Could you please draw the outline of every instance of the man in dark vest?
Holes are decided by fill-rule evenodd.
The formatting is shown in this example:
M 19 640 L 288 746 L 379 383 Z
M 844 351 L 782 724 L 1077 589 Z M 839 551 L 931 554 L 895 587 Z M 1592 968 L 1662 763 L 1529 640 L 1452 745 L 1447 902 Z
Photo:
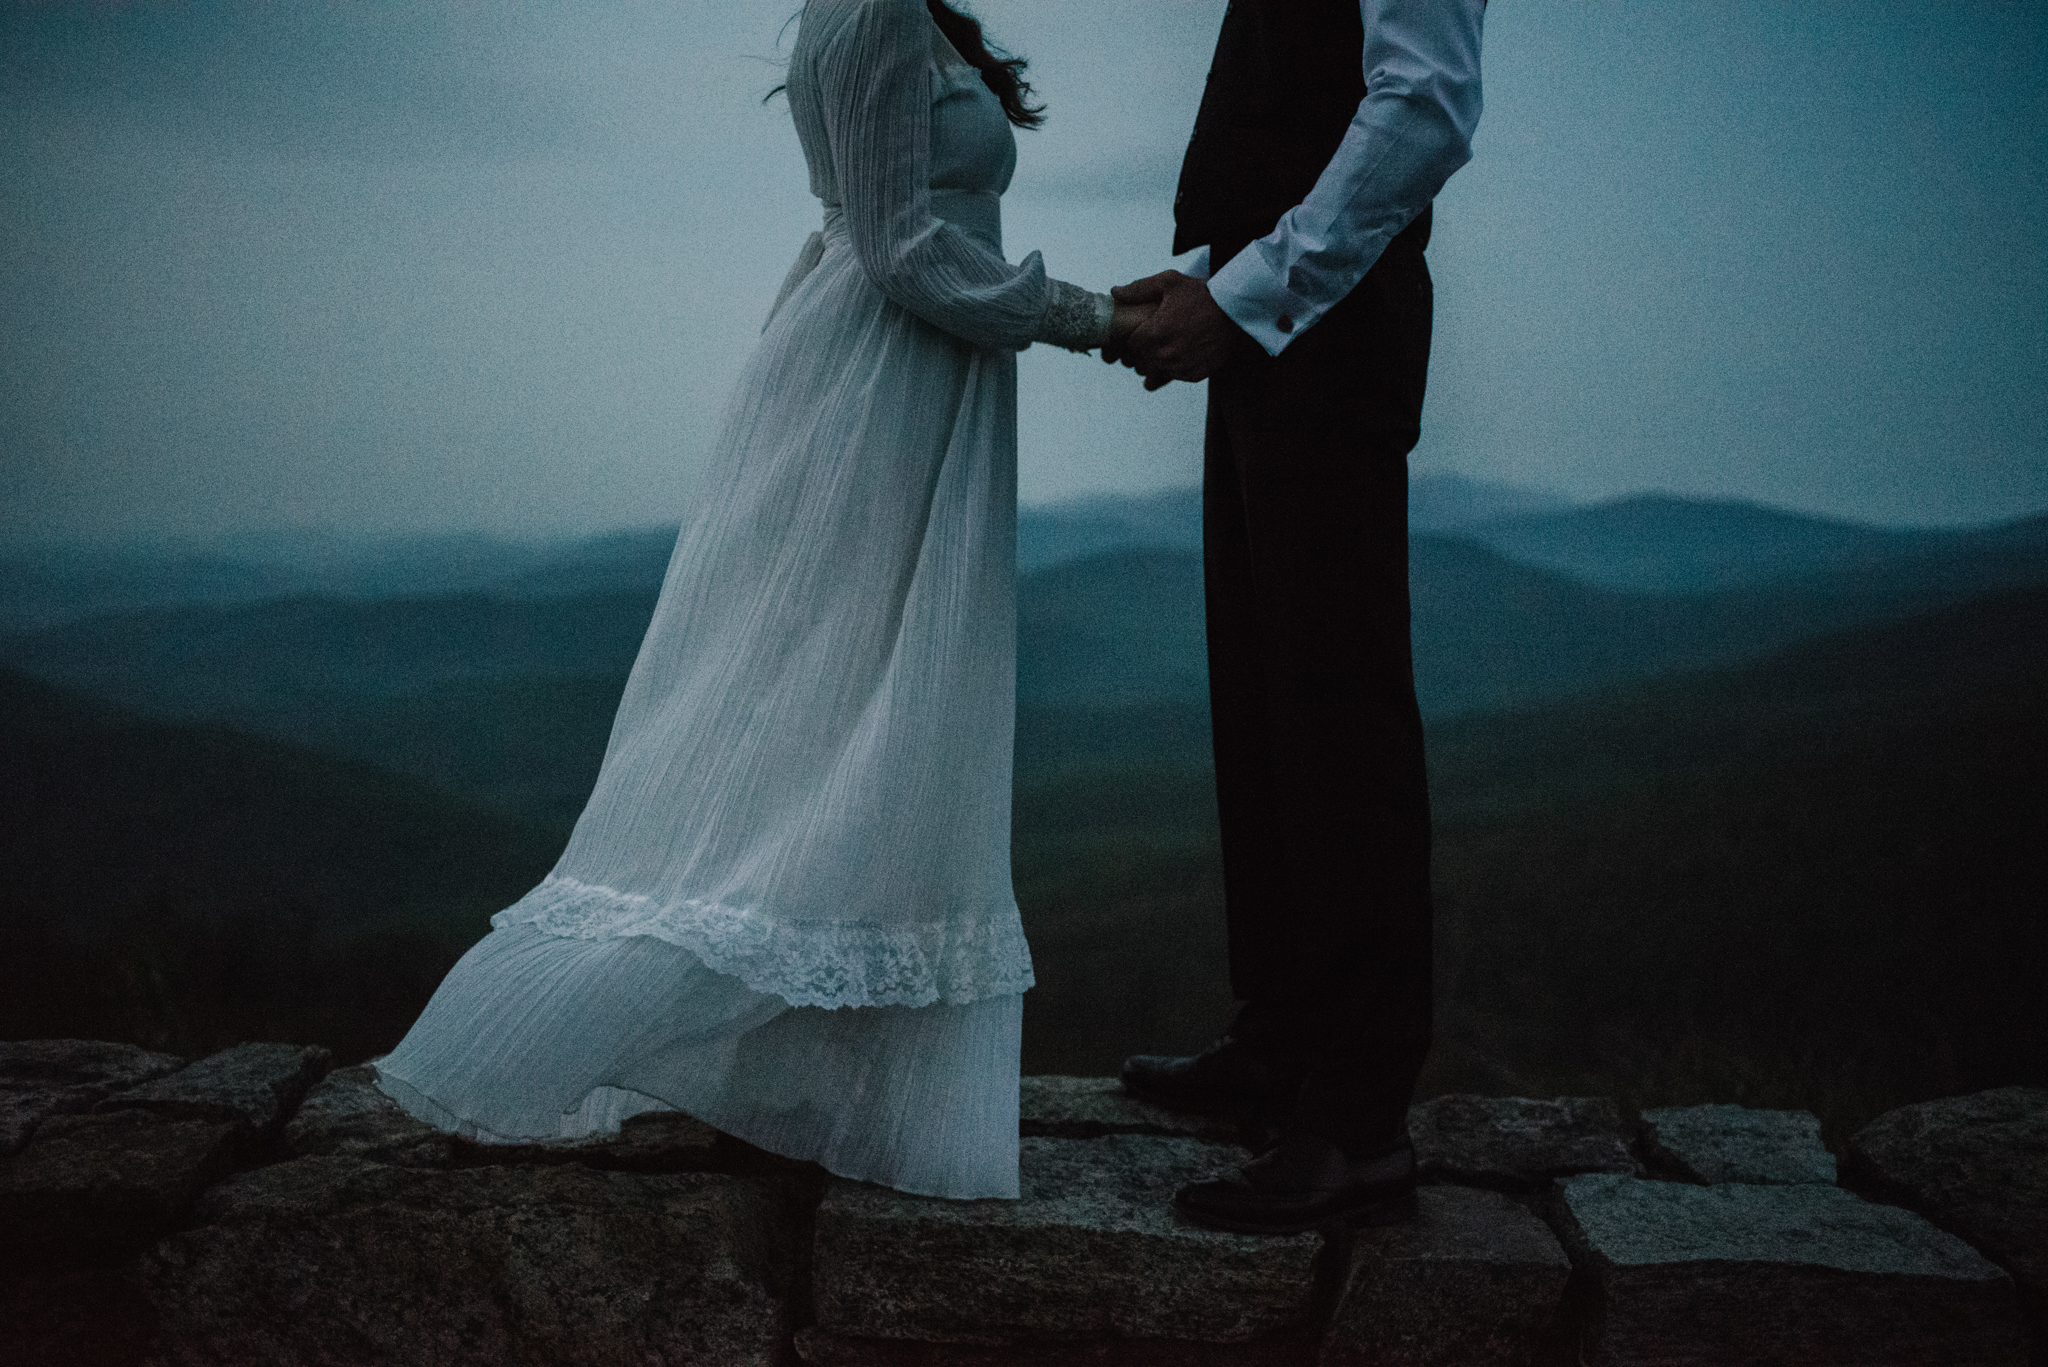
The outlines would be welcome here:
M 1234 1178 L 1184 1187 L 1175 1204 L 1196 1221 L 1244 1232 L 1294 1232 L 1334 1218 L 1387 1222 L 1414 1210 L 1414 1162 L 1404 1118 L 1431 1039 L 1430 832 L 1422 731 L 1412 677 L 1407 571 L 1406 456 L 1418 440 L 1431 330 L 1431 282 L 1424 259 L 1434 195 L 1467 159 L 1479 113 L 1482 0 L 1231 0 L 1176 195 L 1176 253 L 1204 248 L 1188 273 L 1164 272 L 1115 291 L 1119 301 L 1157 306 L 1135 333 L 1104 351 L 1143 373 L 1147 387 L 1209 379 L 1203 512 L 1209 665 L 1232 986 L 1240 1007 L 1216 1046 L 1194 1057 L 1136 1056 L 1124 1065 L 1129 1091 L 1168 1106 L 1241 1115 L 1270 1127 L 1271 1143 Z

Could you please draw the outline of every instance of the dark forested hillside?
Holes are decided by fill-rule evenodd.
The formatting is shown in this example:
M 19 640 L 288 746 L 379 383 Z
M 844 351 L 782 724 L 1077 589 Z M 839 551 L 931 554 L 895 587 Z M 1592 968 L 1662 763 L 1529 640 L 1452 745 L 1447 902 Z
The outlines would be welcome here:
M 1441 929 L 1452 1047 L 1446 1054 L 1537 1086 L 1599 1085 L 1637 1096 L 1807 1105 L 1843 1122 L 1901 1100 L 2048 1079 L 2048 1016 L 2039 1010 L 2048 964 L 2048 820 L 2040 782 L 2048 756 L 2048 590 L 1991 597 L 1900 623 L 1815 641 L 1749 668 L 1659 681 L 1542 710 L 1449 722 L 1433 729 Z
M 1686 675 L 1541 708 L 1433 724 L 1443 1039 L 1426 1084 L 1441 1089 L 1616 1092 L 1639 1101 L 1732 1100 L 1813 1107 L 1839 1126 L 1905 1100 L 2016 1081 L 2048 1082 L 2041 984 L 2048 979 L 2048 811 L 2039 784 L 2048 756 L 2048 591 L 1986 598 L 1918 618 L 1826 638 L 1739 669 Z M 1221 1017 L 1222 913 L 1202 710 L 1190 704 L 1119 712 L 1027 712 L 1020 717 L 1016 874 L 1041 972 L 1027 1009 L 1027 1049 L 1041 1069 L 1104 1070 L 1131 1047 L 1195 1047 Z
M 184 608 L 128 613 L 0 639 L 0 660 L 62 686 L 162 715 L 235 720 L 339 698 L 398 695 L 454 684 L 528 676 L 609 676 L 629 669 L 651 613 L 658 584 L 640 592 L 529 600 L 470 595 L 366 601 L 302 598 L 230 608 Z
M 390 1047 L 456 956 L 485 930 L 488 916 L 537 881 L 559 851 L 557 838 L 527 822 L 460 802 L 410 779 L 314 752 L 213 727 L 149 722 L 0 670 L 0 854 L 9 872 L 0 902 L 0 1037 L 55 1036 L 125 1039 L 190 1054 L 245 1039 L 290 1039 L 327 1044 L 348 1057 Z
M 673 527 L 621 531 L 567 541 L 523 542 L 477 534 L 350 538 L 319 532 L 244 536 L 200 545 L 86 546 L 57 544 L 0 549 L 0 631 L 32 630 L 92 618 L 179 607 L 233 607 L 292 598 L 316 597 L 351 601 L 480 593 L 502 598 L 543 598 L 614 592 L 649 593 L 660 579 L 676 537 Z

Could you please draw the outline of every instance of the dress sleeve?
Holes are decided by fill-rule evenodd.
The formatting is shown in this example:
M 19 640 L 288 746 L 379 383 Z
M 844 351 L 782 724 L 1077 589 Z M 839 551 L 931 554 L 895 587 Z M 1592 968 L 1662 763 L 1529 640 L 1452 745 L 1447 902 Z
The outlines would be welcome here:
M 934 325 L 979 347 L 1018 349 L 1037 338 L 1048 308 L 1048 284 L 1040 255 L 1034 252 L 1014 267 L 983 241 L 931 214 L 929 184 L 931 121 L 934 76 L 931 20 L 919 0 L 862 0 L 817 55 L 815 72 L 851 247 L 866 273 L 885 296 Z

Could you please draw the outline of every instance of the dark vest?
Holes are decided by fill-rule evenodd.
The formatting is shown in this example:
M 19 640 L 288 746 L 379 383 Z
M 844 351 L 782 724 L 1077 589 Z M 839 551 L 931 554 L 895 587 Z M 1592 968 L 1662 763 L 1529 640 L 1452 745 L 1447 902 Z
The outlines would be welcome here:
M 1363 71 L 1363 28 L 1358 0 L 1232 0 L 1226 12 L 1205 93 L 1183 164 L 1175 204 L 1175 254 L 1209 243 L 1215 267 L 1273 228 L 1282 214 L 1304 200 L 1336 149 L 1366 93 Z M 1401 236 L 1426 243 L 1430 213 L 1426 210 Z

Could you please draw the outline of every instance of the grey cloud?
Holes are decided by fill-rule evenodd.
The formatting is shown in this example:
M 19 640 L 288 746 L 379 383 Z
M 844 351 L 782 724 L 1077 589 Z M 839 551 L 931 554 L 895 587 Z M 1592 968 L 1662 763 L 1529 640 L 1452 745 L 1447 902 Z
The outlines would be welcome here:
M 218 5 L 11 4 L 0 10 L 0 75 L 9 105 L 21 113 L 85 114 L 101 126 L 127 124 L 157 138 L 179 137 L 235 158 L 495 159 L 550 150 L 572 135 L 575 107 L 534 72 L 517 69 L 509 12 L 485 5 L 272 5 L 240 1 Z

